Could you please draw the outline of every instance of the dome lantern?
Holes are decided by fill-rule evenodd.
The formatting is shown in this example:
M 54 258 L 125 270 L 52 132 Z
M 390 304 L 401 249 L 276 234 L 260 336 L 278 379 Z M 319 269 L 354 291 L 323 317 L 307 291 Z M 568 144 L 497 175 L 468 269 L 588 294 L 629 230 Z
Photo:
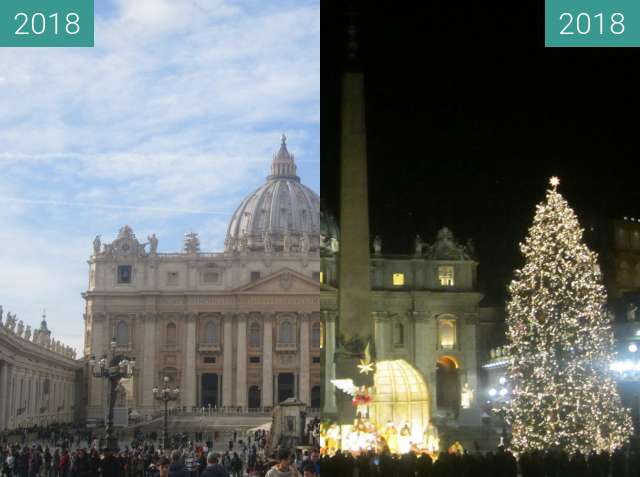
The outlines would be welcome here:
M 294 154 L 289 153 L 286 143 L 287 138 L 284 132 L 281 137 L 281 143 L 279 151 L 273 155 L 273 159 L 271 167 L 271 174 L 266 180 L 271 180 L 279 178 L 286 178 L 291 180 L 300 181 L 300 179 L 297 175 L 297 168 L 294 161 Z

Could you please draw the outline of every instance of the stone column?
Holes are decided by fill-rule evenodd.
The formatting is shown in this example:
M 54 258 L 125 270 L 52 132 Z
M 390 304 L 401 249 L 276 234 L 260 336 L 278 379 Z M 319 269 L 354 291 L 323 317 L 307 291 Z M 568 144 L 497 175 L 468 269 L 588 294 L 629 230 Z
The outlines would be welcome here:
M 186 345 L 184 353 L 184 384 L 181 390 L 182 397 L 181 401 L 183 406 L 192 407 L 196 407 L 196 395 L 197 391 L 196 384 L 196 362 L 195 362 L 197 350 L 196 349 L 196 326 L 197 314 L 193 313 L 189 313 L 185 315 L 185 337 Z
M 237 328 L 238 332 L 237 341 L 237 371 L 236 394 L 236 405 L 242 407 L 247 407 L 247 316 L 244 312 L 237 315 Z
M 429 318 L 429 312 L 422 310 L 413 312 L 413 319 L 415 339 L 416 345 L 414 349 L 415 367 L 422 373 L 426 380 L 431 402 L 431 411 L 432 415 L 436 415 L 437 410 L 436 395 L 436 370 L 437 356 L 436 345 L 437 341 L 436 322 L 434 318 Z
M 226 313 L 224 316 L 223 330 L 223 384 L 222 388 L 223 396 L 223 406 L 232 406 L 233 390 L 233 345 L 232 338 L 233 334 L 232 323 L 233 313 Z
M 110 340 L 105 314 L 94 314 L 91 319 L 92 320 L 91 341 L 91 353 L 98 361 L 105 353 L 106 349 L 104 344 L 105 340 Z M 89 371 L 89 408 L 87 411 L 87 417 L 100 418 L 104 416 L 103 408 L 104 406 L 103 397 L 105 393 L 103 379 L 93 377 L 91 368 Z
M 154 387 L 163 385 L 159 381 L 157 383 L 155 357 L 156 359 L 156 338 L 157 314 L 153 313 L 145 313 L 143 316 L 143 330 L 144 340 L 142 344 L 143 348 L 142 353 L 142 369 L 140 374 L 142 379 L 142 407 L 146 410 L 152 410 L 154 406 L 154 397 L 152 391 Z
M 300 325 L 300 356 L 299 379 L 299 399 L 309 407 L 311 403 L 310 398 L 310 333 L 309 329 L 310 325 L 310 317 L 308 313 L 299 313 Z
M 262 396 L 261 403 L 263 407 L 273 407 L 273 319 L 273 313 L 263 313 L 263 320 L 262 367 Z
M 388 313 L 376 311 L 371 313 L 374 322 L 376 359 L 379 360 L 383 360 L 387 358 L 388 354 L 385 345 L 387 338 L 387 331 L 386 326 L 388 319 Z
M 324 334 L 324 375 L 325 377 L 322 384 L 324 388 L 323 392 L 324 400 L 323 414 L 334 414 L 337 412 L 334 386 L 331 384 L 331 380 L 335 378 L 335 364 L 334 359 L 336 334 L 335 336 L 336 311 L 327 311 L 323 310 Z

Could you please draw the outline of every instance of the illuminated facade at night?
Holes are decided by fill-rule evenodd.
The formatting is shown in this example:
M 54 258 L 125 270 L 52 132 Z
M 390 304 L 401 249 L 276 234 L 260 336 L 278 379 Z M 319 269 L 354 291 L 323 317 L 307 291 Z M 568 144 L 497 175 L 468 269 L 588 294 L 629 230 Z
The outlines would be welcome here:
M 480 425 L 481 404 L 475 396 L 485 385 L 480 372 L 483 357 L 487 354 L 500 312 L 498 308 L 480 306 L 483 295 L 477 288 L 477 262 L 474 256 L 472 244 L 461 245 L 448 228 L 442 228 L 431 245 L 417 239 L 415 253 L 403 255 L 384 254 L 380 237 L 375 239 L 370 262 L 371 298 L 371 319 L 374 323 L 375 339 L 375 361 L 387 363 L 403 360 L 412 365 L 423 378 L 426 385 L 427 397 L 416 399 L 428 408 L 428 413 L 436 422 L 473 426 Z M 325 352 L 328 357 L 333 353 L 332 344 L 335 340 L 339 288 L 337 268 L 339 254 L 340 232 L 336 220 L 323 210 L 321 224 L 321 308 L 325 325 Z M 335 412 L 334 393 L 326 393 L 323 412 L 328 413 Z M 333 365 L 330 360 L 325 360 L 324 374 L 331 376 Z M 399 392 L 379 389 L 380 381 L 376 381 L 376 393 Z

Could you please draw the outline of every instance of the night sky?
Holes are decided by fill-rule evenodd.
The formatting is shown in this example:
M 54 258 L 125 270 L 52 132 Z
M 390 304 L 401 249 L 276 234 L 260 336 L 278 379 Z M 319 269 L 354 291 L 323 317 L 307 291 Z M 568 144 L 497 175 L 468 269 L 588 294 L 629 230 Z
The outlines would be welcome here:
M 471 237 L 476 243 L 481 291 L 487 293 L 486 304 L 501 304 L 514 268 L 521 265 L 517 244 L 523 239 L 532 220 L 535 204 L 543 199 L 550 175 L 561 177 L 560 191 L 579 215 L 583 227 L 599 226 L 603 219 L 640 215 L 639 120 L 638 97 L 640 56 L 632 49 L 544 49 L 543 5 L 537 10 L 509 14 L 466 2 L 446 7 L 431 5 L 423 10 L 407 1 L 400 11 L 390 2 L 381 1 L 360 6 L 360 43 L 366 84 L 371 236 L 383 236 L 383 252 L 410 253 L 416 232 L 430 243 L 441 226 L 449 226 L 462 243 Z M 345 48 L 343 2 L 322 2 L 321 63 L 321 197 L 333 215 L 338 215 L 340 78 Z

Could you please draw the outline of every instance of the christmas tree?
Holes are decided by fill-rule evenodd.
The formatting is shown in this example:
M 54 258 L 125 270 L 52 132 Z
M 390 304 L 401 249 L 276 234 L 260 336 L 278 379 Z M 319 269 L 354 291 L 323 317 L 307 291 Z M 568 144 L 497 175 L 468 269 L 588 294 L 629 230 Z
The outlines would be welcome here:
M 628 409 L 622 407 L 615 383 L 609 373 L 614 341 L 611 325 L 606 309 L 606 293 L 602 283 L 596 255 L 582 241 L 583 231 L 574 212 L 557 190 L 559 180 L 553 177 L 545 201 L 537 206 L 533 223 L 525 240 L 520 246 L 525 259 L 524 267 L 516 271 L 509 288 L 510 300 L 507 305 L 507 332 L 511 357 L 509 372 L 512 394 L 506 417 L 512 428 L 512 448 L 517 451 L 558 448 L 569 452 L 614 449 L 624 444 L 633 431 Z

